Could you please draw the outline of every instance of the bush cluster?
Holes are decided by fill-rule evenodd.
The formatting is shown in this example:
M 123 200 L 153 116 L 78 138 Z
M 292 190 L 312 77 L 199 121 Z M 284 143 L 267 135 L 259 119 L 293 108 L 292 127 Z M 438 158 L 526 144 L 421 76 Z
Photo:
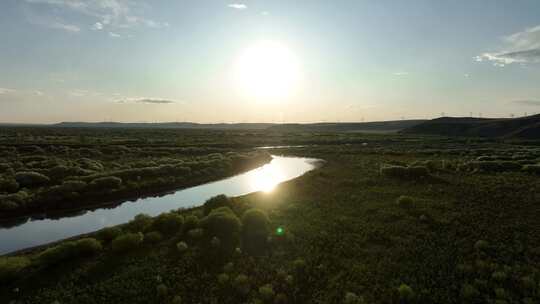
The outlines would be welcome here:
M 31 263 L 30 259 L 26 257 L 20 256 L 22 257 L 0 257 L 0 282 L 6 282 L 16 278 L 24 268 L 28 267 Z
M 115 238 L 112 242 L 112 250 L 119 253 L 126 252 L 133 249 L 137 248 L 142 242 L 144 238 L 143 234 L 140 232 L 136 233 L 126 233 L 119 236 Z
M 241 226 L 241 222 L 233 211 L 228 207 L 220 207 L 211 211 L 201 222 L 201 226 L 208 232 L 210 236 L 217 236 L 221 241 L 225 248 L 231 249 L 235 248 L 238 243 Z
M 72 259 L 95 254 L 102 250 L 102 246 L 100 242 L 93 238 L 84 238 L 79 240 L 73 241 L 64 242 L 56 246 L 49 248 L 38 254 L 37 260 L 40 265 L 47 266 L 54 265 L 66 260 Z
M 165 213 L 161 214 L 155 218 L 153 222 L 152 227 L 156 230 L 169 235 L 177 233 L 182 232 L 182 227 L 184 223 L 184 220 L 183 216 L 173 212 L 168 212 L 170 213 Z
M 242 217 L 242 242 L 244 247 L 248 253 L 253 254 L 259 254 L 263 253 L 266 249 L 267 245 L 267 240 L 269 233 L 269 226 L 270 222 L 267 215 L 262 209 L 248 209 L 250 210 L 245 211 Z
M 431 176 L 428 168 L 424 166 L 414 166 L 408 167 L 392 165 L 383 165 L 380 170 L 381 174 L 388 177 L 404 179 L 418 179 L 427 177 Z
M 15 179 L 18 184 L 22 187 L 32 187 L 41 186 L 48 183 L 51 180 L 46 176 L 37 172 L 29 171 L 24 171 L 22 172 L 17 172 L 15 175 Z

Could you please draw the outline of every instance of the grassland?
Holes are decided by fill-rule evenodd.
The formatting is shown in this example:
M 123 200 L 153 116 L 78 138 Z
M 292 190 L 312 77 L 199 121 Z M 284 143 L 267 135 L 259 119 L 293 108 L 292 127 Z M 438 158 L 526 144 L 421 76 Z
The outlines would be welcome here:
M 0 302 L 33 303 L 538 303 L 540 298 L 540 177 L 537 170 L 540 156 L 539 145 L 533 143 L 429 137 L 369 135 L 335 133 L 193 132 L 166 131 L 160 138 L 165 145 L 181 135 L 183 139 L 174 141 L 177 146 L 218 147 L 230 151 L 265 145 L 309 145 L 303 148 L 281 149 L 274 153 L 321 158 L 326 161 L 325 165 L 297 179 L 283 184 L 271 193 L 256 193 L 236 198 L 214 198 L 199 208 L 177 211 L 154 218 L 139 216 L 129 223 L 42 250 L 0 258 Z M 108 131 L 107 135 L 91 134 L 89 141 L 118 139 L 119 133 Z M 135 134 L 125 131 L 129 140 Z M 63 145 L 68 136 L 63 132 Z

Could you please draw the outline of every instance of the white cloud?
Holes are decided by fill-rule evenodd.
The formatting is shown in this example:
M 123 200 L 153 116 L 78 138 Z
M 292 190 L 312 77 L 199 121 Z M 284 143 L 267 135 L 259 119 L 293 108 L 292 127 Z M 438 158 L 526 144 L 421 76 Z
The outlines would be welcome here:
M 247 9 L 247 5 L 239 3 L 233 3 L 226 5 L 230 8 L 241 10 Z
M 117 103 L 133 103 L 152 104 L 169 104 L 176 103 L 176 102 L 171 100 L 160 98 L 127 98 L 117 101 Z
M 500 51 L 494 52 L 486 52 L 475 57 L 475 60 L 479 62 L 488 61 L 492 62 L 496 66 L 503 67 L 510 64 L 518 63 L 522 64 L 533 63 L 540 63 L 540 25 L 503 37 L 504 47 L 502 47 Z
M 400 72 L 394 72 L 393 75 L 396 76 L 407 76 L 410 74 L 407 72 L 402 71 Z
M 69 32 L 76 33 L 80 32 L 81 29 L 78 26 L 70 24 L 65 24 L 61 22 L 52 22 L 54 23 L 46 24 L 51 28 L 56 29 L 60 29 Z
M 77 89 L 70 92 L 69 91 L 69 95 L 70 95 L 74 97 L 83 97 L 88 95 L 92 92 L 90 92 L 87 90 Z
M 15 90 L 7 88 L 0 88 L 0 94 L 7 94 L 14 93 L 15 91 Z
M 96 22 L 91 28 L 94 30 L 102 30 L 103 28 L 103 24 L 100 22 Z
M 122 35 L 113 32 L 109 32 L 109 36 L 112 38 L 120 38 L 121 36 Z
M 101 30 L 106 27 L 113 28 L 130 28 L 138 26 L 142 26 L 152 28 L 158 28 L 167 27 L 169 23 L 163 23 L 141 16 L 143 8 L 135 2 L 130 0 L 24 0 L 28 3 L 33 4 L 39 4 L 49 6 L 53 8 L 61 8 L 77 14 L 83 15 L 92 18 L 96 19 L 91 28 L 95 30 Z

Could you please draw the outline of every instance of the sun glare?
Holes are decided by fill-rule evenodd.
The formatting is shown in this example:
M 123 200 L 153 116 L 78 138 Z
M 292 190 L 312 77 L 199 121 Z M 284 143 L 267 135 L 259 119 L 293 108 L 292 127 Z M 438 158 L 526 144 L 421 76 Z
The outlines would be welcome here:
M 283 179 L 283 173 L 275 166 L 266 165 L 259 169 L 260 170 L 255 171 L 251 179 L 252 187 L 258 191 L 262 191 L 267 193 L 272 192 L 275 188 Z
M 237 86 L 243 94 L 248 97 L 263 101 L 274 101 L 285 98 L 291 95 L 296 86 L 299 79 L 299 66 L 295 56 L 288 47 L 280 43 L 272 41 L 262 41 L 244 50 L 238 58 L 235 67 L 235 75 Z

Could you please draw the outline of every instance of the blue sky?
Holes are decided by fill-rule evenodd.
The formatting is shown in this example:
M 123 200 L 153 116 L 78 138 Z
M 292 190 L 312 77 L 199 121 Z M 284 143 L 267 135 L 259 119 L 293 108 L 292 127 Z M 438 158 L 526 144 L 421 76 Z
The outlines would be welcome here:
M 535 0 L 504 1 L 500 0 L 444 1 L 422 0 L 400 1 L 325 1 L 309 0 L 287 1 L 237 1 L 206 0 L 192 1 L 156 0 L 151 1 L 97 0 L 5 0 L 0 3 L 0 122 L 116 121 L 285 122 L 387 120 L 405 118 L 432 118 L 444 113 L 450 115 L 515 116 L 540 112 L 540 2 Z M 243 53 L 262 41 L 270 41 L 285 48 L 292 59 L 275 59 L 282 74 L 291 73 L 290 67 L 293 61 L 298 76 L 288 93 L 276 99 L 244 94 L 241 87 L 252 85 L 230 80 Z

